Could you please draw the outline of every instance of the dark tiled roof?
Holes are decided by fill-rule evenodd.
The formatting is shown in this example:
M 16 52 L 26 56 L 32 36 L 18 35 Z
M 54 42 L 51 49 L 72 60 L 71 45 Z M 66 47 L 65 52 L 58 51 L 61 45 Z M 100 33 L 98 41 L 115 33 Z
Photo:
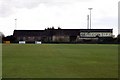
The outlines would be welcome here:
M 55 29 L 51 32 L 53 32 L 53 35 L 63 35 L 76 36 L 80 33 L 80 29 Z
M 84 32 L 111 32 L 112 34 L 113 29 L 82 29 L 79 31 Z
M 14 30 L 14 32 L 13 36 L 46 36 L 50 33 L 45 33 L 45 31 L 43 30 Z
M 59 35 L 63 36 L 67 35 L 71 36 L 75 36 L 79 35 L 80 32 L 111 32 L 112 34 L 113 29 L 51 29 L 47 30 L 14 30 L 14 32 L 13 36 L 16 36 L 14 37 L 19 36 L 48 36 Z

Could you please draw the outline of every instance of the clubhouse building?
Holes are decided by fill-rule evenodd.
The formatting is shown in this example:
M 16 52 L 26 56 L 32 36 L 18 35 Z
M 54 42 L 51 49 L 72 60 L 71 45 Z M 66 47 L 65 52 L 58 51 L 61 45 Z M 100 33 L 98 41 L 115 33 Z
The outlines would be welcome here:
M 44 43 L 60 42 L 67 42 L 67 43 L 71 42 L 75 43 L 73 42 L 93 42 L 91 41 L 95 42 L 100 40 L 102 41 L 104 39 L 108 39 L 113 37 L 113 29 L 46 29 L 44 30 L 14 30 L 13 36 L 15 37 L 16 41 L 17 42 L 22 41 L 31 42 L 40 41 Z

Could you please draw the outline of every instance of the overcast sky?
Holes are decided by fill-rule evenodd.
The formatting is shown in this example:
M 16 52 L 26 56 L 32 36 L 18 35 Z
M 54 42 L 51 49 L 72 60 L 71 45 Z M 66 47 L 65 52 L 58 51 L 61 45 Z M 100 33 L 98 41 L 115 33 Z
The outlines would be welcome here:
M 117 35 L 118 31 L 118 4 L 119 0 L 0 0 L 0 32 L 3 32 L 5 36 L 10 35 L 12 35 L 15 28 L 15 20 L 17 17 L 17 30 L 42 30 L 48 27 L 54 26 L 56 28 L 60 27 L 63 29 L 86 29 L 87 27 L 87 16 L 89 13 L 89 12 L 88 8 L 91 7 L 93 8 L 92 13 L 92 29 L 112 29 L 113 27 L 114 35 Z

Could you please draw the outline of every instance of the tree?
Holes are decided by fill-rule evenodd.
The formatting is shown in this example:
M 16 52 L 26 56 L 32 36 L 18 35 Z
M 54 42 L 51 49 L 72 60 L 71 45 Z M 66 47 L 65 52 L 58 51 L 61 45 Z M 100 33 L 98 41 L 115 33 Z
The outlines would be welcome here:
M 118 34 L 117 38 L 117 42 L 120 43 L 120 34 Z
M 9 35 L 11 36 L 7 36 L 2 39 L 5 41 L 15 42 L 16 39 L 15 38 L 13 35 Z
M 0 43 L 2 43 L 2 39 L 4 38 L 4 35 L 1 31 L 0 34 Z

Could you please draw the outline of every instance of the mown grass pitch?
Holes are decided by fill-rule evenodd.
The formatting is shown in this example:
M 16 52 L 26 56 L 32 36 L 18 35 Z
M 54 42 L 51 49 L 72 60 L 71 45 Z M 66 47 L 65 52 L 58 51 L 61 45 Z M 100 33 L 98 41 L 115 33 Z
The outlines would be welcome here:
M 116 45 L 106 44 L 108 45 L 102 44 L 43 44 L 39 45 L 33 44 L 3 44 L 3 78 L 117 78 L 118 76 L 118 46 Z

